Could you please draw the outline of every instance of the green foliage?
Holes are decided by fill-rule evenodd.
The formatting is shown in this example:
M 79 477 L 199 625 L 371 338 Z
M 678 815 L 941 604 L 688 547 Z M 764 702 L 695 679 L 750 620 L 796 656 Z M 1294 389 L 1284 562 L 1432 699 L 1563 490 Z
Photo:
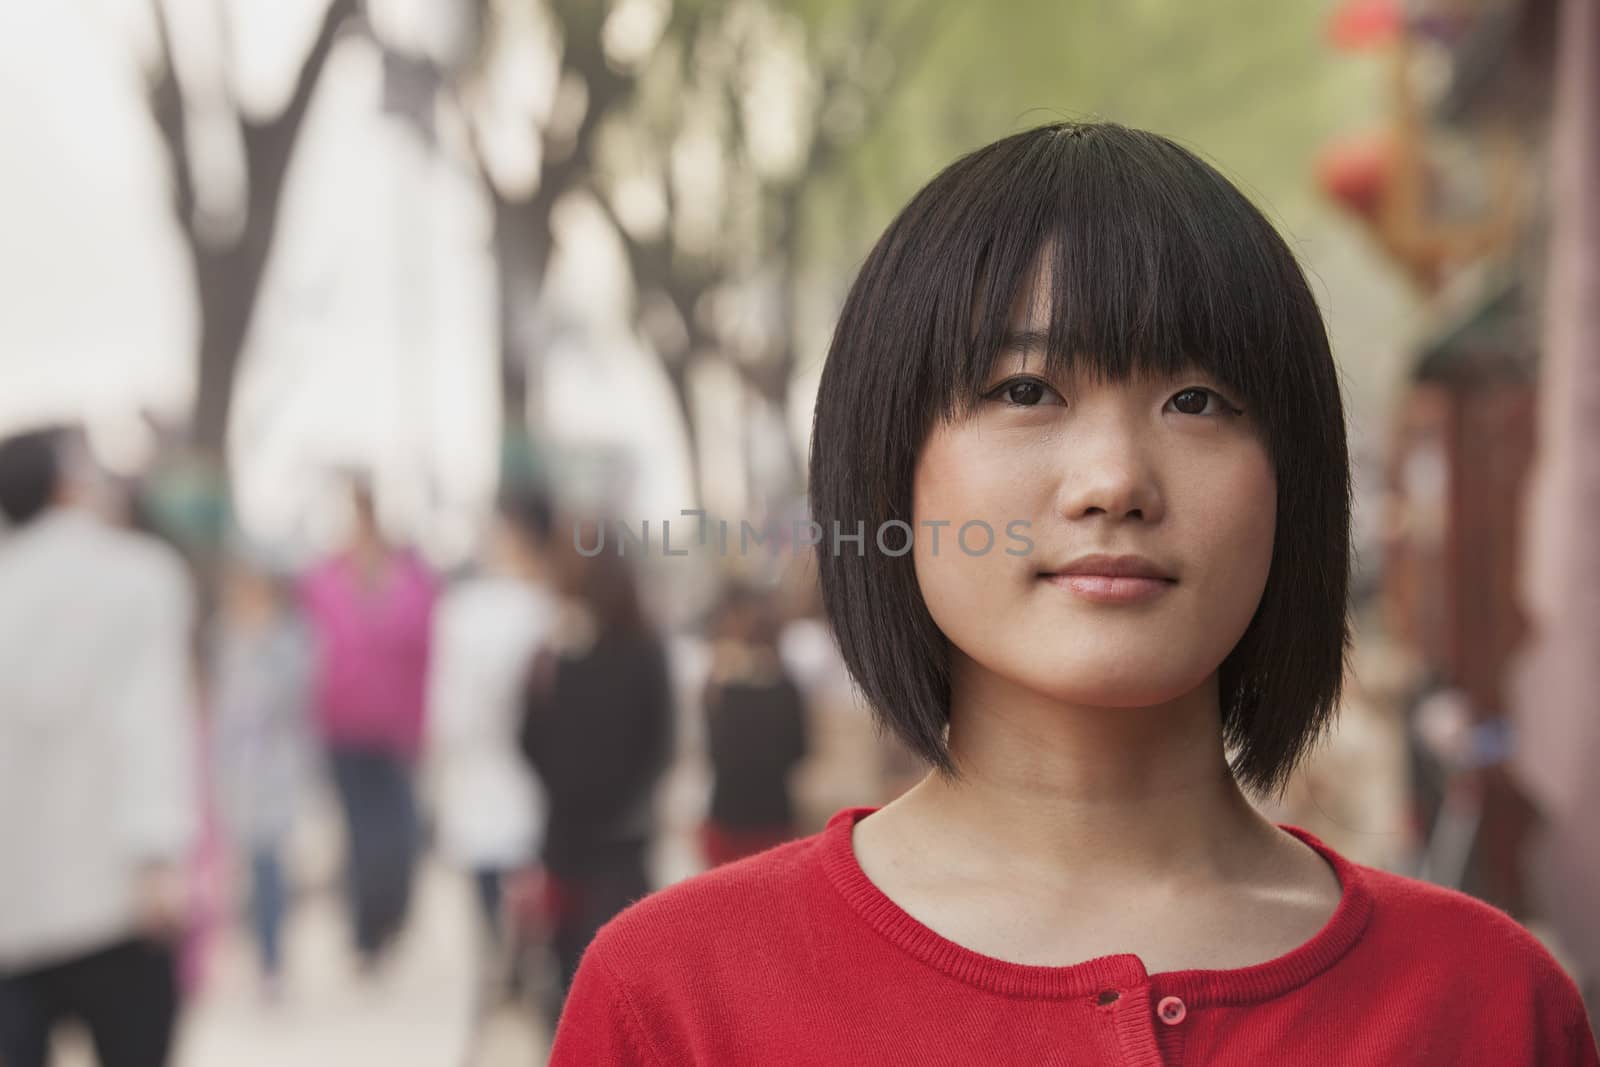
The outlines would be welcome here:
M 905 200 L 943 166 L 967 150 L 1027 127 L 1059 119 L 1103 118 L 1158 131 L 1192 148 L 1234 180 L 1281 225 L 1295 231 L 1321 210 L 1309 177 L 1315 152 L 1327 137 L 1377 112 L 1376 72 L 1360 60 L 1331 50 L 1325 42 L 1326 3 L 1306 1 L 1205 0 L 1014 0 L 992 4 L 934 0 L 923 17 L 935 21 L 923 56 L 891 55 L 892 62 L 915 64 L 880 122 L 834 174 L 822 177 L 810 202 L 808 258 L 814 267 L 852 266 Z M 795 0 L 798 8 L 829 8 L 828 0 Z

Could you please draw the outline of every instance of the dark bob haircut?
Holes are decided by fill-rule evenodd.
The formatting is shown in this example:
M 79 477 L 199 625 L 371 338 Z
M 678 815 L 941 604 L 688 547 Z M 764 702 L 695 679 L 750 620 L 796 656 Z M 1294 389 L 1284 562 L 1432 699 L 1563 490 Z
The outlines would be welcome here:
M 62 477 L 61 451 L 66 435 L 64 427 L 50 427 L 16 435 L 0 441 L 0 513 L 13 527 L 20 527 L 47 510 L 55 499 Z
M 1223 735 L 1236 781 L 1260 797 L 1277 794 L 1335 716 L 1350 639 L 1348 616 L 1350 474 L 1338 377 L 1317 303 L 1291 251 L 1262 213 L 1209 164 L 1164 137 L 1110 123 L 1062 123 L 1015 134 L 963 157 L 935 177 L 899 214 L 871 251 L 845 301 L 818 388 L 810 460 L 810 507 L 824 534 L 817 555 L 823 602 L 845 661 L 880 723 L 947 777 L 960 778 L 946 741 L 950 693 L 948 643 L 924 604 L 910 554 L 834 551 L 833 533 L 911 521 L 912 479 L 920 450 L 936 420 L 957 419 L 973 409 L 999 350 L 1014 296 L 1031 282 L 1043 255 L 1051 256 L 1051 314 L 1046 362 L 1054 374 L 1075 367 L 1109 382 L 1200 367 L 1239 395 L 1254 413 L 1277 476 L 1277 525 L 1269 574 L 1257 612 L 1219 670 Z
M 552 532 L 554 520 L 554 504 L 550 495 L 539 486 L 514 484 L 501 489 L 496 500 L 496 510 L 528 545 L 542 549 L 547 545 Z

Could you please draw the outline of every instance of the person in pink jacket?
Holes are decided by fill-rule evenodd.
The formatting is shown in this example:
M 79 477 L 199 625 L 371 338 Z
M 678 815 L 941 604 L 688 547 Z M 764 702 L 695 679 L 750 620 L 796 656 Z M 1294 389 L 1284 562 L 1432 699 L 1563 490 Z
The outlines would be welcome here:
M 318 660 L 313 699 L 315 721 L 347 820 L 349 880 L 356 950 L 369 968 L 402 927 L 409 908 L 411 879 L 421 840 L 413 777 L 422 739 L 432 613 L 439 589 L 434 574 L 413 551 L 389 543 L 378 524 L 370 488 L 359 484 L 353 493 L 357 521 L 348 547 L 314 567 L 302 580 L 302 602 L 316 641 Z

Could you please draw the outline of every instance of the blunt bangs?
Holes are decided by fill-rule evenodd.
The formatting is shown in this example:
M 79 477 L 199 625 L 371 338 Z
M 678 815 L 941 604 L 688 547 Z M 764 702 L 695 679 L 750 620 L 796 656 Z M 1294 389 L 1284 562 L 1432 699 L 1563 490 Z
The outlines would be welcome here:
M 1200 368 L 1246 405 L 1272 459 L 1278 482 L 1278 517 L 1271 571 L 1256 617 L 1219 671 L 1224 731 L 1240 782 L 1263 796 L 1279 789 L 1334 715 L 1349 641 L 1347 614 L 1350 480 L 1339 385 L 1320 312 L 1293 254 L 1262 213 L 1209 164 L 1162 136 L 1107 123 L 1049 125 L 1002 139 L 951 164 L 910 201 L 870 253 L 844 305 L 819 387 L 813 427 L 810 492 L 813 517 L 828 532 L 911 519 L 911 482 L 923 442 L 936 421 L 965 417 L 980 399 L 1007 334 L 1012 304 L 1049 263 L 1047 368 L 1053 375 L 1079 371 L 1111 382 Z M 827 535 L 817 551 L 823 598 L 845 661 L 880 721 L 944 774 L 957 775 L 943 739 L 949 704 L 948 645 L 923 604 L 910 557 L 831 552 Z

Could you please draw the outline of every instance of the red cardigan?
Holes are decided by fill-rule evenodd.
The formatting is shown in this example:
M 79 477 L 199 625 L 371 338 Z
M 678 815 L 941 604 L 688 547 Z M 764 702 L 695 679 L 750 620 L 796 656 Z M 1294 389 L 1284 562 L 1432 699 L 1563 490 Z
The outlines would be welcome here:
M 1246 968 L 1148 973 L 1136 954 L 1111 955 L 1068 966 L 1024 966 L 987 957 L 945 939 L 900 909 L 864 875 L 850 846 L 852 825 L 875 808 L 839 811 L 823 832 L 687 880 L 638 902 L 602 929 L 583 959 L 555 1037 L 551 1063 L 559 1067 L 721 1065 L 1081 1065 L 1278 1064 L 1598 1067 L 1595 1041 L 1574 983 L 1534 937 L 1506 914 L 1467 895 L 1350 862 L 1302 828 L 1282 826 L 1328 859 L 1344 888 L 1340 904 L 1318 935 L 1284 956 Z

